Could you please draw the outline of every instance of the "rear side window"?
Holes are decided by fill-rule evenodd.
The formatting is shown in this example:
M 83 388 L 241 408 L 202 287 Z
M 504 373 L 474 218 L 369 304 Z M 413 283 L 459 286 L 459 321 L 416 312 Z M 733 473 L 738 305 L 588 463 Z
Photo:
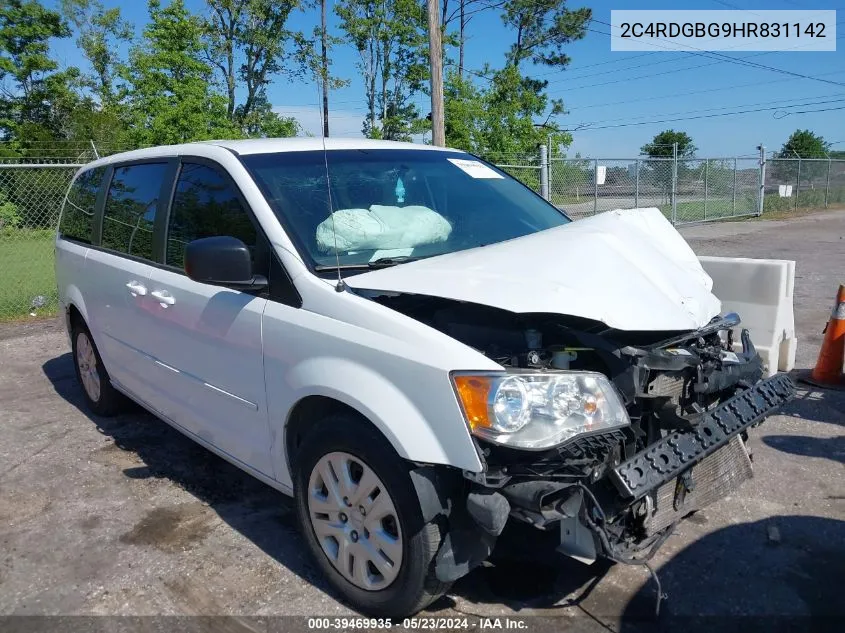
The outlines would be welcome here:
M 115 168 L 105 205 L 103 221 L 101 245 L 119 252 L 151 260 L 153 256 L 153 229 L 160 191 L 167 168 L 167 163 L 146 163 Z
M 62 212 L 59 230 L 63 237 L 86 243 L 91 243 L 91 237 L 95 204 L 100 184 L 105 171 L 105 167 L 99 167 L 82 173 L 77 177 L 69 189 Z
M 187 243 L 197 239 L 216 236 L 231 236 L 239 239 L 247 245 L 255 258 L 255 248 L 257 240 L 256 230 L 235 189 L 224 175 L 216 169 L 202 164 L 183 163 L 170 211 L 166 255 L 166 264 L 180 268 L 184 267 L 184 253 Z

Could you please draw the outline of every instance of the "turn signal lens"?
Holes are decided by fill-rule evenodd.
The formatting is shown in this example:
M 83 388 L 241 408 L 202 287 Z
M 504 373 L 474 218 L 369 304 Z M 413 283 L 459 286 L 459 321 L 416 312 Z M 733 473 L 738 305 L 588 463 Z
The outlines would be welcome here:
M 472 431 L 485 426 L 490 428 L 491 424 L 488 413 L 488 400 L 493 381 L 493 376 L 482 376 L 456 375 L 453 380 L 467 420 Z

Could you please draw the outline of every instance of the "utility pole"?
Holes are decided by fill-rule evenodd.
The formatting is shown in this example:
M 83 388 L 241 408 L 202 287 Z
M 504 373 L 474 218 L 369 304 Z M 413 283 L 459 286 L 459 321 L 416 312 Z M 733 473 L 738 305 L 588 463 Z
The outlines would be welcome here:
M 431 106 L 432 144 L 436 146 L 445 146 L 445 131 L 443 103 L 442 47 L 439 14 L 439 0 L 427 0 L 429 40 L 429 49 L 431 84 Z
M 327 6 L 328 0 L 321 0 L 321 64 L 322 86 L 323 127 L 323 137 L 329 138 L 329 115 L 328 92 L 328 68 L 327 45 Z

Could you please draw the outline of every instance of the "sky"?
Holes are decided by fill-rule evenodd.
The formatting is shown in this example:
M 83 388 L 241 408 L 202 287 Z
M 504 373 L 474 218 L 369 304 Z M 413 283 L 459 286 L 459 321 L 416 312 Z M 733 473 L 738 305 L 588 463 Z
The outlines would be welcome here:
M 565 70 L 526 66 L 523 73 L 549 81 L 548 94 L 563 101 L 567 112 L 557 123 L 573 132 L 574 143 L 564 151 L 567 156 L 622 158 L 638 156 L 641 146 L 662 130 L 670 128 L 687 132 L 693 139 L 700 157 L 753 156 L 761 142 L 770 151 L 778 150 L 794 130 L 807 128 L 824 137 L 837 150 L 845 150 L 845 109 L 833 109 L 845 106 L 845 0 L 615 0 L 568 0 L 570 8 L 591 7 L 594 19 L 585 38 L 566 47 L 572 62 Z M 749 59 L 759 66 L 714 59 L 695 51 L 611 52 L 610 10 L 619 8 L 668 9 L 822 10 L 837 9 L 837 52 L 793 51 L 760 53 L 723 53 L 733 60 Z M 332 136 L 359 136 L 366 108 L 357 52 L 346 44 L 333 49 L 333 73 L 351 81 L 349 86 L 330 93 L 330 124 Z M 476 14 L 467 29 L 466 68 L 477 71 L 487 62 L 498 68 L 514 37 L 494 12 Z M 319 94 L 315 84 L 279 77 L 268 87 L 268 97 L 278 112 L 297 118 L 305 132 L 320 134 Z M 148 20 L 146 2 L 102 0 L 106 6 L 121 6 L 124 17 L 134 23 L 138 34 Z M 63 65 L 86 66 L 72 40 L 55 40 L 53 50 Z M 320 19 L 318 9 L 293 14 L 287 26 L 310 32 Z M 430 101 L 422 93 L 414 98 L 423 113 L 429 113 Z M 205 11 L 204 0 L 186 0 L 187 7 L 198 13 Z M 329 30 L 341 37 L 330 0 Z M 447 50 L 447 56 L 457 60 L 457 50 Z M 45 5 L 57 5 L 59 0 L 46 0 Z M 798 114 L 799 110 L 829 110 Z

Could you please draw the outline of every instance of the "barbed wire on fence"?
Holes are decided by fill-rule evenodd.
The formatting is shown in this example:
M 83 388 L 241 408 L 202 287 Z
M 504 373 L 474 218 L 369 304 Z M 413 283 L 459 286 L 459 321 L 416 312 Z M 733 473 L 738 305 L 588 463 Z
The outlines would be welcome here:
M 97 143 L 89 141 L 31 141 L 26 143 L 19 141 L 0 141 L 0 164 L 61 164 L 86 163 L 101 157 L 140 148 L 139 146 L 113 143 Z

